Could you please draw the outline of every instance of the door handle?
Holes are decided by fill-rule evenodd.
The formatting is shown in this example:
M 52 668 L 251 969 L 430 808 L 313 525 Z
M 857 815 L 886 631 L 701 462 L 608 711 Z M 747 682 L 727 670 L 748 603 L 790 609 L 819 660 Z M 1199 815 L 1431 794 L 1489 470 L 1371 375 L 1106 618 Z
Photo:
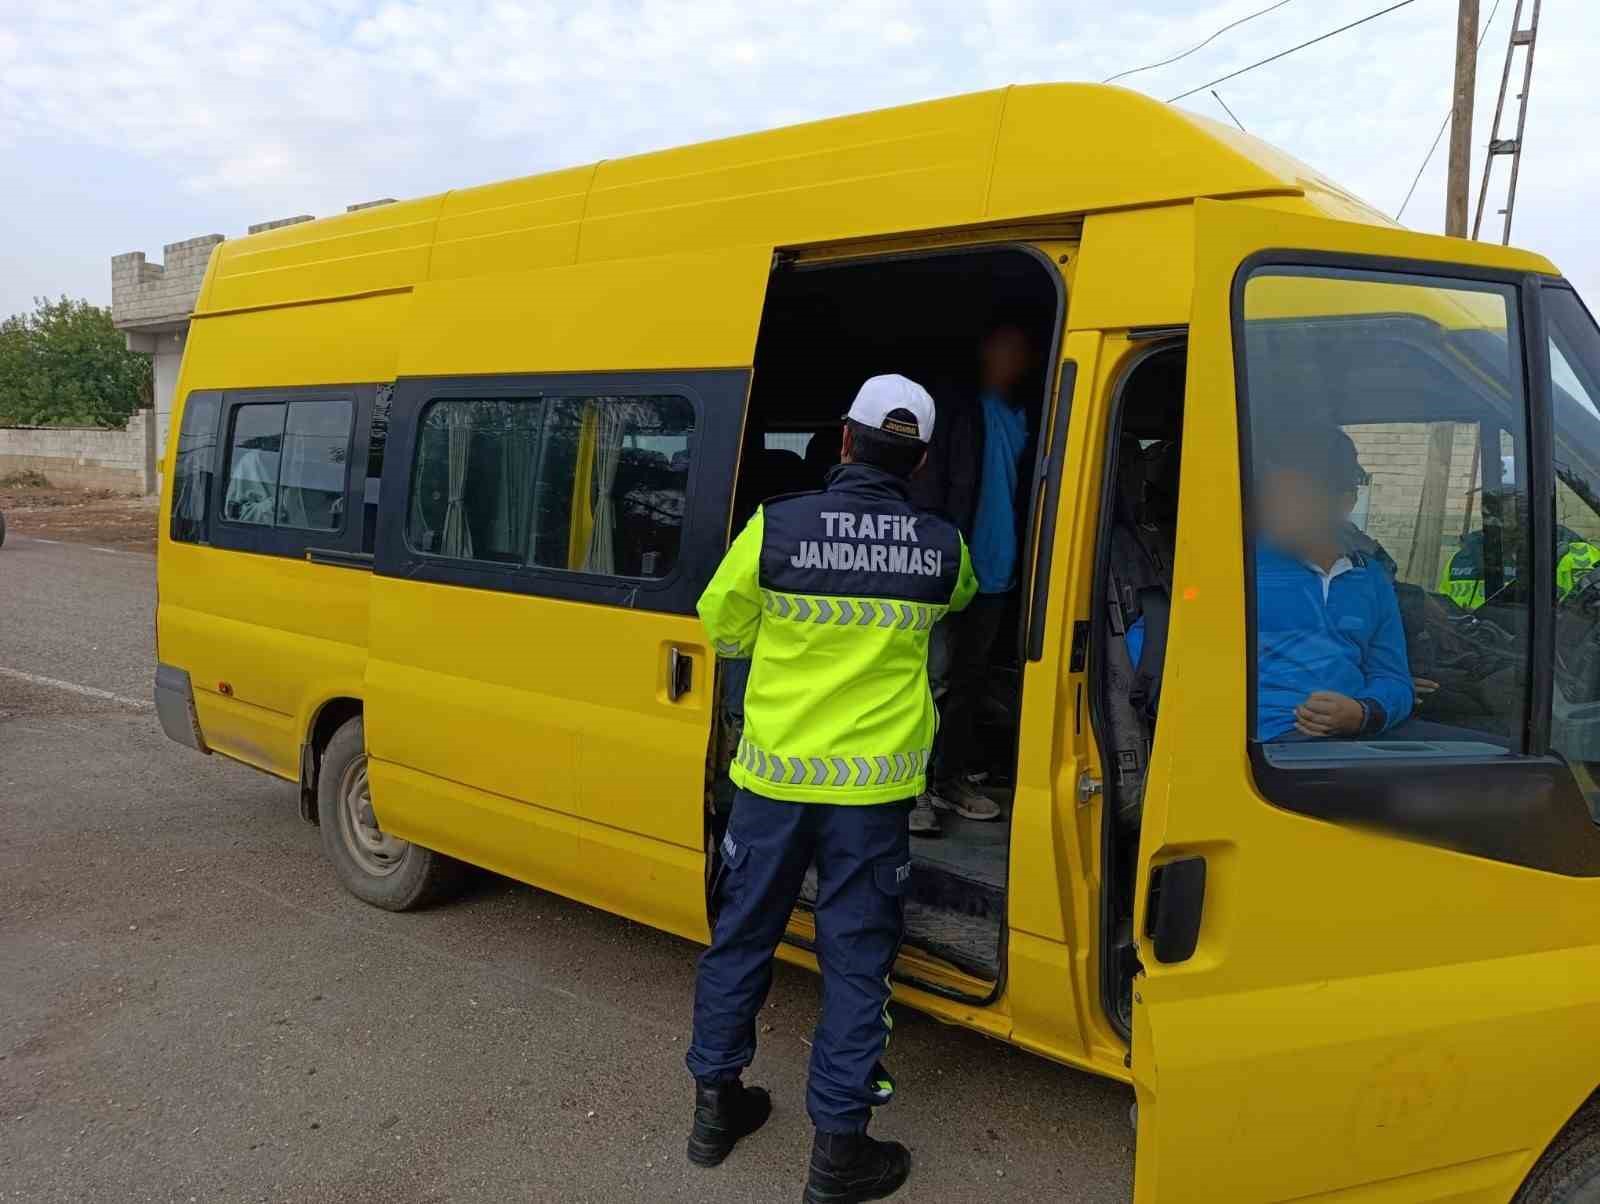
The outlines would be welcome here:
M 1166 965 L 1184 961 L 1195 953 L 1200 932 L 1206 884 L 1206 860 L 1202 857 L 1191 857 L 1152 867 L 1146 921 L 1146 936 L 1151 939 L 1155 960 Z
M 689 692 L 692 686 L 694 660 L 691 655 L 674 646 L 669 649 L 667 694 L 669 701 L 675 702 Z

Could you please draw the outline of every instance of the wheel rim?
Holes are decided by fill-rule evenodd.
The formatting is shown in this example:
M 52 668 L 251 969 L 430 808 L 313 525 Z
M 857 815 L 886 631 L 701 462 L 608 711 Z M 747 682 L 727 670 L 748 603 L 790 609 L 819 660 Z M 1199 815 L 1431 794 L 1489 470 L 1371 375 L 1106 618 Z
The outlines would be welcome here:
M 350 854 L 363 871 L 374 877 L 388 876 L 397 870 L 409 846 L 408 842 L 383 832 L 379 826 L 372 807 L 368 777 L 367 758 L 363 755 L 353 760 L 344 770 L 338 788 L 341 835 Z

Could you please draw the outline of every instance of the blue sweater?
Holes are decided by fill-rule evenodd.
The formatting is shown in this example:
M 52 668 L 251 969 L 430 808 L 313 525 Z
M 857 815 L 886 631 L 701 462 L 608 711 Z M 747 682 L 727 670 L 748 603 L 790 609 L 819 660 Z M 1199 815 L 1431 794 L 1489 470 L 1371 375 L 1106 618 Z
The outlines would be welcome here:
M 1012 407 L 990 394 L 981 399 L 984 434 L 983 460 L 970 548 L 971 563 L 982 594 L 1007 592 L 1017 584 L 1018 540 L 1019 521 L 1016 506 L 1021 457 L 1027 440 L 1026 416 L 1021 409 Z
M 1324 601 L 1322 580 L 1313 568 L 1264 544 L 1256 552 L 1256 605 L 1258 672 L 1256 739 L 1269 742 L 1295 730 L 1294 710 L 1312 691 L 1335 691 L 1382 710 L 1367 732 L 1383 731 L 1403 721 L 1411 711 L 1414 697 L 1404 632 L 1394 588 L 1379 564 L 1359 555 L 1351 556 L 1356 566 L 1332 578 Z

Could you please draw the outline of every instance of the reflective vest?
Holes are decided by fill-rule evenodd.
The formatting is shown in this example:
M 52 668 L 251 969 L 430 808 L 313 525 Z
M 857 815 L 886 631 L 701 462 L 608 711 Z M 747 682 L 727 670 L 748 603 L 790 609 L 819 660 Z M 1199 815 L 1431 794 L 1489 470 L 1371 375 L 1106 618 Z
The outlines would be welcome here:
M 1439 590 L 1465 609 L 1477 609 L 1485 603 L 1485 586 L 1483 566 L 1483 536 L 1481 530 L 1468 534 L 1441 574 Z M 1558 599 L 1566 598 L 1587 573 L 1600 564 L 1600 548 L 1565 527 L 1558 528 L 1556 578 Z M 1506 583 L 1515 580 L 1515 572 L 1506 574 Z
M 847 464 L 830 471 L 825 490 L 775 499 L 757 511 L 732 545 L 697 605 L 718 656 L 752 659 L 744 705 L 744 732 L 729 774 L 737 785 L 763 796 L 786 801 L 867 804 L 912 798 L 923 791 L 936 721 L 926 670 L 932 626 L 947 612 L 964 608 L 978 588 L 966 547 L 954 524 L 910 504 L 906 481 L 867 465 Z

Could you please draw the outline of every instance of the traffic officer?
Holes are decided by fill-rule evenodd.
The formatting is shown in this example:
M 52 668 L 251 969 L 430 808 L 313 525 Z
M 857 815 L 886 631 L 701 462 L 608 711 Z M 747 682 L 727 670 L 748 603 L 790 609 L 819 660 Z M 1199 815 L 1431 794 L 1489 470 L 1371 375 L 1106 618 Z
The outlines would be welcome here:
M 928 634 L 942 615 L 965 606 L 977 589 L 967 550 L 955 526 L 910 504 L 908 480 L 924 459 L 935 421 L 934 402 L 922 387 L 901 375 L 883 375 L 865 381 L 845 418 L 841 458 L 820 491 L 786 496 L 759 508 L 733 543 L 697 606 L 718 655 L 752 660 L 745 700 L 745 726 L 730 774 L 739 788 L 719 854 L 711 945 L 699 961 L 688 1066 L 696 1081 L 694 1122 L 687 1153 L 696 1165 L 716 1165 L 770 1114 L 769 1094 L 740 1081 L 756 1050 L 756 1020 L 770 987 L 773 956 L 813 861 L 817 867 L 816 940 L 823 985 L 810 1065 L 807 1106 L 816 1130 L 805 1200 L 843 1203 L 887 1197 L 905 1181 L 911 1165 L 906 1147 L 865 1135 L 873 1106 L 889 1102 L 895 1086 L 880 1062 L 891 1032 L 889 974 L 902 939 L 904 900 L 911 872 L 907 815 L 924 785 L 935 721 L 927 671 Z
M 1468 533 L 1441 572 L 1439 590 L 1465 609 L 1474 610 L 1485 604 L 1485 539 L 1482 529 Z M 1565 526 L 1558 524 L 1556 555 L 1557 601 L 1564 601 L 1592 570 L 1600 565 L 1600 548 Z M 1515 569 L 1505 574 L 1507 585 L 1515 580 Z

